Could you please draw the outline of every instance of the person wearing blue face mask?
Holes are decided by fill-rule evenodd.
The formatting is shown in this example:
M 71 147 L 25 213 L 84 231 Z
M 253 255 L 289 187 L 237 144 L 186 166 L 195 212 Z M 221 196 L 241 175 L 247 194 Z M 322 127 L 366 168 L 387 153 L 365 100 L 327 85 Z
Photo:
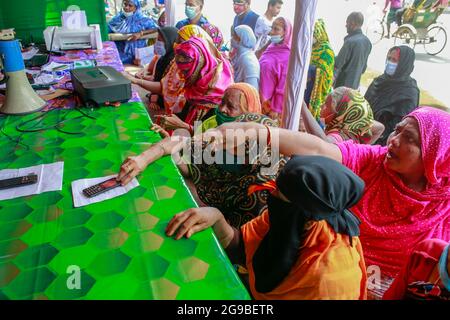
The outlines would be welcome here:
M 141 11 L 141 6 L 139 0 L 123 0 L 123 10 L 110 21 L 108 25 L 108 32 L 110 33 L 133 34 L 128 41 L 115 41 L 116 45 L 119 52 L 122 63 L 127 64 L 133 63 L 135 58 L 135 50 L 138 48 L 142 48 L 147 46 L 147 41 L 141 38 L 146 34 L 156 32 L 157 24 L 150 18 L 144 16 Z
M 178 22 L 176 25 L 176 29 L 180 29 L 185 26 L 192 24 L 197 25 L 201 27 L 204 25 L 209 23 L 207 19 L 203 16 L 202 12 L 204 4 L 204 0 L 186 0 L 185 5 L 185 14 L 187 18 Z
M 400 122 L 402 118 L 416 108 L 419 103 L 420 97 L 420 91 L 415 80 L 410 76 L 414 69 L 415 51 L 407 46 L 392 47 L 388 53 L 384 73 L 373 81 L 366 92 L 365 97 L 371 106 L 374 113 L 374 119 L 381 123 L 387 128 L 377 143 L 383 145 L 386 143 L 389 133 L 393 131 L 396 124 Z

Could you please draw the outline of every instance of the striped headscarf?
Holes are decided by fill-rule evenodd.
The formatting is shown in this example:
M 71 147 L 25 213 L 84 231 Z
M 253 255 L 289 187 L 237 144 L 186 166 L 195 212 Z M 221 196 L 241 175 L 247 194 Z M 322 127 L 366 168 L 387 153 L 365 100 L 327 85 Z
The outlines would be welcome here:
M 369 104 L 365 99 L 360 92 L 346 87 L 339 87 L 332 92 L 327 98 L 325 103 L 329 109 L 333 111 L 334 116 L 326 125 L 325 131 L 327 134 L 332 133 L 336 133 L 342 136 L 344 140 L 353 140 L 359 143 L 368 144 L 373 134 L 371 129 L 374 123 L 374 119 L 372 110 Z
M 181 40 L 186 41 L 194 37 L 200 38 L 204 40 L 213 45 L 216 49 L 220 50 L 220 49 L 223 44 L 223 36 L 218 28 L 210 24 L 204 25 L 206 26 L 201 27 L 197 25 L 190 24 L 181 28 L 178 33 Z

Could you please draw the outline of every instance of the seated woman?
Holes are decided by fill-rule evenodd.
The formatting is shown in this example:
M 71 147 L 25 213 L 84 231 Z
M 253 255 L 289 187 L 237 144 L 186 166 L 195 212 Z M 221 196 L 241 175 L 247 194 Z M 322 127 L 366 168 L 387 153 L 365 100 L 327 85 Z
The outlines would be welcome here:
M 234 72 L 234 78 L 236 82 L 244 82 L 249 84 L 259 91 L 260 67 L 259 62 L 253 50 L 256 44 L 256 38 L 251 28 L 245 24 L 240 26 L 236 27 L 234 31 L 232 44 L 236 50 L 236 54 L 232 61 Z
M 275 120 L 279 120 L 282 114 L 285 88 L 287 74 L 291 47 L 292 35 L 292 25 L 287 19 L 279 17 L 275 20 L 270 33 L 271 39 L 271 44 L 263 54 L 260 59 L 260 68 L 261 72 L 260 85 L 260 95 L 263 108 L 263 113 Z
M 351 300 L 366 299 L 366 270 L 359 235 L 359 220 L 348 209 L 357 203 L 363 194 L 364 182 L 348 169 L 337 162 L 324 157 L 310 156 L 294 156 L 280 173 L 268 201 L 268 208 L 266 212 L 242 226 L 239 230 L 229 225 L 220 211 L 214 208 L 199 208 L 191 209 L 176 215 L 169 223 L 165 234 L 176 239 L 189 238 L 196 233 L 212 226 L 219 241 L 232 261 L 246 266 L 249 273 L 249 285 L 253 297 L 258 300 L 310 300 L 314 299 Z
M 266 174 L 261 171 L 262 166 L 257 164 L 251 166 L 247 165 L 232 165 L 198 163 L 195 162 L 194 141 L 189 140 L 180 144 L 175 139 L 171 139 L 166 135 L 165 139 L 151 147 L 146 151 L 136 157 L 130 157 L 122 164 L 118 179 L 125 185 L 129 182 L 149 165 L 165 155 L 175 155 L 187 145 L 191 152 L 191 159 L 186 159 L 182 162 L 178 160 L 178 166 L 185 177 L 191 178 L 195 187 L 193 194 L 198 196 L 199 205 L 203 204 L 220 208 L 232 225 L 238 227 L 262 213 L 266 209 L 268 192 L 255 186 L 263 185 L 277 177 L 273 174 Z M 218 109 L 216 116 L 208 120 L 212 129 L 215 125 L 232 121 L 260 123 L 267 126 L 276 126 L 275 122 L 260 114 L 261 108 L 258 94 L 254 88 L 246 83 L 232 84 L 225 92 L 222 102 Z M 278 164 L 283 167 L 285 160 L 281 159 Z M 161 128 L 155 126 L 154 131 L 161 132 Z M 251 194 L 248 189 L 254 185 Z M 208 146 L 203 145 L 203 150 Z
M 193 126 L 195 121 L 205 120 L 214 114 L 215 110 L 221 102 L 225 90 L 229 85 L 233 83 L 233 78 L 231 66 L 216 48 L 206 41 L 197 37 L 192 37 L 191 39 L 178 45 L 175 50 L 175 59 L 177 66 L 185 80 L 184 87 L 184 95 L 186 99 L 186 104 L 178 117 L 185 123 L 174 124 L 172 128 L 165 127 L 168 129 L 173 129 L 182 128 L 187 129 L 193 132 Z
M 164 101 L 161 91 L 155 89 L 150 83 L 153 82 L 160 82 L 167 73 L 175 55 L 173 47 L 178 35 L 178 29 L 171 27 L 164 27 L 159 29 L 158 30 L 158 39 L 154 46 L 154 51 L 157 58 L 157 62 L 150 63 L 148 67 L 141 72 L 137 73 L 135 77 L 132 77 L 127 74 L 125 74 L 133 83 L 138 85 L 145 89 L 153 90 L 149 97 L 150 105 L 150 109 L 157 110 L 164 107 Z
M 255 88 L 248 84 L 243 82 L 241 83 L 236 83 L 231 85 L 226 89 L 220 106 L 216 110 L 214 115 L 203 122 L 202 131 L 203 132 L 221 125 L 225 123 L 236 121 L 241 116 L 248 113 L 257 114 L 261 114 L 261 105 L 259 99 L 259 95 Z M 200 133 L 196 131 L 195 133 Z
M 372 144 L 380 137 L 384 130 L 384 127 L 380 122 L 374 121 L 371 107 L 361 94 L 356 90 L 344 87 L 339 87 L 329 94 L 321 108 L 320 117 L 324 120 L 325 129 L 323 131 L 306 106 L 304 105 L 301 112 L 303 121 L 307 132 L 332 143 L 340 143 L 348 140 L 352 140 L 357 143 L 366 144 Z
M 126 76 L 134 83 L 149 91 L 153 95 L 163 96 L 163 99 L 161 107 L 164 107 L 165 111 L 168 115 L 181 112 L 186 103 L 186 100 L 184 94 L 184 77 L 181 75 L 174 59 L 172 59 L 169 65 L 165 70 L 164 74 L 160 81 L 155 81 L 151 78 L 143 79 L 144 81 L 139 80 L 127 75 Z M 215 36 L 217 43 L 214 43 L 212 39 L 204 29 L 194 25 L 189 25 L 178 30 L 178 35 L 174 44 L 171 49 L 181 42 L 186 41 L 195 36 L 203 39 L 208 42 L 211 47 L 218 45 L 220 46 L 223 40 L 219 34 Z M 174 123 L 174 126 L 182 124 L 182 121 L 176 116 L 167 118 L 167 124 Z M 140 78 L 142 74 L 138 74 L 138 78 Z M 213 29 L 206 29 L 212 31 Z
M 314 35 L 311 60 L 311 66 L 314 68 L 315 74 L 312 78 L 313 82 L 309 85 L 312 87 L 309 102 L 308 100 L 309 109 L 317 121 L 320 117 L 321 106 L 324 104 L 325 100 L 332 89 L 334 70 L 334 63 L 335 55 L 329 42 L 329 38 L 325 28 L 325 22 L 320 18 L 315 24 L 314 31 Z
M 410 256 L 407 263 L 402 270 L 383 297 L 384 300 L 445 300 L 450 300 L 450 255 L 449 257 L 450 243 L 436 239 L 429 239 L 420 243 L 415 247 Z
M 264 131 L 265 127 L 254 123 L 230 123 L 213 130 L 225 137 L 226 130 L 254 130 L 260 139 L 267 139 L 269 132 L 272 137 L 276 135 L 279 141 L 279 152 L 287 156 L 296 155 L 319 155 L 331 158 L 345 165 L 365 181 L 366 187 L 362 199 L 352 208 L 352 212 L 362 220 L 360 237 L 364 250 L 364 258 L 368 266 L 377 266 L 381 272 L 381 290 L 369 290 L 372 298 L 380 298 L 405 263 L 412 249 L 421 241 L 432 238 L 450 241 L 450 133 L 450 114 L 440 110 L 428 107 L 422 107 L 407 115 L 398 125 L 388 138 L 387 147 L 356 144 L 351 140 L 334 145 L 309 134 L 274 128 L 270 128 Z
M 406 115 L 416 108 L 419 102 L 420 96 L 420 91 L 415 80 L 410 76 L 414 68 L 415 54 L 414 50 L 406 46 L 390 48 L 387 58 L 386 68 L 384 74 L 376 78 L 371 84 L 366 92 L 365 97 L 371 106 L 374 113 L 374 118 L 385 126 L 386 130 L 377 143 L 385 146 L 389 133 L 392 132 L 396 124 Z
M 115 41 L 123 64 L 133 64 L 135 57 L 135 49 L 142 48 L 147 46 L 147 41 L 140 38 L 149 32 L 156 32 L 157 26 L 155 22 L 150 18 L 144 16 L 141 11 L 141 3 L 137 0 L 123 0 L 123 11 L 114 17 L 108 24 L 108 32 L 111 33 L 133 34 L 129 41 Z

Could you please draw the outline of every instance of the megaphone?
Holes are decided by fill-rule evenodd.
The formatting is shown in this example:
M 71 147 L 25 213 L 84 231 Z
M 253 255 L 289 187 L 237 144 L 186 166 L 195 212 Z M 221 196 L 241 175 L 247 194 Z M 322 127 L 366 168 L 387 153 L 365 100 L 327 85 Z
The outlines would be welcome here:
M 4 78 L 1 82 L 6 84 L 6 99 L 4 103 L 0 108 L 0 113 L 9 114 L 27 114 L 41 110 L 46 105 L 45 101 L 40 98 L 32 88 L 25 73 L 25 67 L 18 40 L 11 40 L 1 41 L 0 39 L 0 68 L 3 69 Z

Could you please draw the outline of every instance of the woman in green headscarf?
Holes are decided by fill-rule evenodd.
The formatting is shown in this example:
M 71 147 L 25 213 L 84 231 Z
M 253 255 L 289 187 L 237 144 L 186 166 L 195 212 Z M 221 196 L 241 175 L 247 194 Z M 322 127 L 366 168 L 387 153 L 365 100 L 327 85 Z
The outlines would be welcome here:
M 204 121 L 202 127 L 202 132 L 203 132 L 221 125 L 225 123 L 235 121 L 240 116 L 247 113 L 260 114 L 262 113 L 262 109 L 260 101 L 259 94 L 255 88 L 246 83 L 234 83 L 227 88 L 226 90 L 220 107 L 216 109 L 215 115 Z
M 190 150 L 190 155 L 184 154 L 178 162 L 178 167 L 184 176 L 191 179 L 194 186 L 191 191 L 198 196 L 198 204 L 215 207 L 224 212 L 231 225 L 239 227 L 260 214 L 266 209 L 269 192 L 261 187 L 276 178 L 277 170 L 261 170 L 265 168 L 281 168 L 286 162 L 284 158 L 276 159 L 276 163 L 265 166 L 260 162 L 261 157 L 270 158 L 270 148 L 264 150 L 253 159 L 244 159 L 242 164 L 234 154 L 228 154 L 234 162 L 218 163 L 207 163 L 203 158 L 205 149 L 209 146 L 206 142 L 201 145 L 202 149 L 200 153 L 196 153 L 196 140 L 190 139 L 180 143 L 166 135 L 165 139 L 153 145 L 146 151 L 136 157 L 130 157 L 122 164 L 118 179 L 124 184 L 128 183 L 149 165 L 164 156 L 177 154 L 182 148 Z M 221 104 L 217 109 L 215 115 L 205 121 L 210 124 L 203 125 L 203 129 L 211 129 L 228 122 L 255 122 L 271 127 L 277 126 L 277 122 L 261 114 L 261 105 L 258 92 L 251 85 L 244 83 L 239 83 L 230 85 L 226 90 Z M 164 133 L 160 127 L 155 126 L 154 131 Z M 251 147 L 246 144 L 246 152 Z
M 314 117 L 318 120 L 320 117 L 320 108 L 323 104 L 327 96 L 331 91 L 333 83 L 334 67 L 335 55 L 330 45 L 328 35 L 325 28 L 325 22 L 320 18 L 315 24 L 313 46 L 311 60 L 311 66 L 315 67 L 315 71 L 314 84 L 312 88 L 311 96 L 309 102 L 309 108 Z

